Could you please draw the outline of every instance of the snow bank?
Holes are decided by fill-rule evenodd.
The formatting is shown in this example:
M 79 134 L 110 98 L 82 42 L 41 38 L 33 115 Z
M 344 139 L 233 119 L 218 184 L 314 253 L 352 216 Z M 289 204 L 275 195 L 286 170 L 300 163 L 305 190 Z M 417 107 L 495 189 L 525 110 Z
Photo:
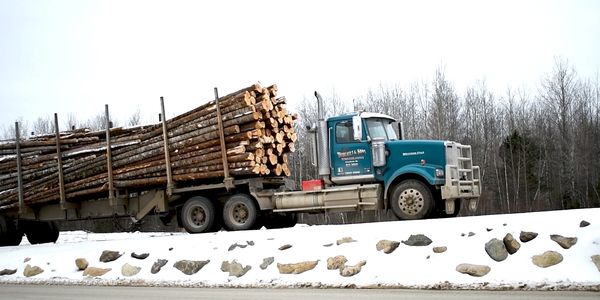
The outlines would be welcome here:
M 129 233 L 97 234 L 82 232 L 63 232 L 56 244 L 29 245 L 25 240 L 21 246 L 0 248 L 0 269 L 17 269 L 16 274 L 0 276 L 0 283 L 179 286 L 258 287 L 350 287 L 367 288 L 378 287 L 524 289 L 571 289 L 600 290 L 600 271 L 592 261 L 592 256 L 600 254 L 600 209 L 582 209 L 578 210 L 411 221 L 402 221 L 347 225 L 313 226 L 300 225 L 288 229 L 214 233 L 193 235 L 185 233 Z M 539 233 L 536 238 L 526 243 L 521 242 L 520 250 L 501 262 L 496 262 L 484 251 L 485 243 L 494 238 L 501 240 L 510 232 L 518 241 L 521 230 Z M 376 244 L 381 240 L 404 241 L 416 233 L 425 235 L 434 242 L 426 246 L 409 246 L 401 243 L 397 249 L 389 254 L 376 250 Z M 348 260 L 347 265 L 355 265 L 361 261 L 367 261 L 359 273 L 350 277 L 342 277 L 338 270 L 327 270 L 327 259 L 339 255 L 344 255 Z M 546 268 L 540 268 L 532 263 L 532 257 L 550 250 L 558 252 L 564 257 L 562 263 Z M 318 260 L 316 268 L 300 274 L 280 274 L 277 265 Z M 489 266 L 492 270 L 484 277 L 475 277 L 457 272 L 456 268 L 461 262 Z M 75 264 L 76 258 L 85 258 L 91 267 L 112 268 L 109 272 L 99 277 L 84 277 Z M 179 260 L 211 261 L 194 275 L 186 275 L 172 266 Z M 251 268 L 244 276 L 234 277 L 221 270 L 222 261 L 234 261 Z M 576 244 L 568 249 L 564 249 L 549 238 L 553 234 L 577 238 Z M 106 263 L 100 262 L 99 258 L 103 250 L 112 250 L 124 253 L 119 259 Z M 142 268 L 140 273 L 130 277 L 123 276 L 120 269 L 125 263 Z M 22 272 L 27 264 L 41 267 L 45 272 L 33 277 L 25 277 Z M 149 271 L 156 259 L 167 259 L 168 263 L 155 275 Z M 264 270 L 259 267 L 265 258 L 273 257 L 275 261 Z M 132 252 L 150 254 L 148 258 L 141 260 L 131 257 Z M 433 253 L 433 247 L 448 247 L 444 253 Z M 348 236 L 354 241 L 337 245 L 337 241 Z M 586 227 L 579 227 L 582 220 L 592 223 Z M 286 245 L 292 246 L 285 250 L 278 250 Z

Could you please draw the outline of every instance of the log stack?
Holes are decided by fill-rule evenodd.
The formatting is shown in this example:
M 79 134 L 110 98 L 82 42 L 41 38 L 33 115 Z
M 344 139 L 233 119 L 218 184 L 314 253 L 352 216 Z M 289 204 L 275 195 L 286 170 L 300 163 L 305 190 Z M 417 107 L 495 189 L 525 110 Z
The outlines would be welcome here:
M 132 190 L 165 186 L 167 182 L 164 136 L 161 124 L 129 128 L 113 128 L 109 129 L 110 143 L 107 142 L 106 131 L 93 132 L 81 129 L 60 133 L 58 140 L 55 135 L 37 136 L 19 142 L 24 203 L 30 205 L 59 200 L 59 147 L 66 200 L 73 201 L 107 193 L 109 178 L 108 148 L 109 144 L 114 189 Z M 264 87 L 256 84 L 218 99 L 224 135 L 225 148 L 230 175 L 236 178 L 259 176 L 289 176 L 288 154 L 295 151 L 294 142 L 298 139 L 293 127 L 296 116 L 287 112 L 285 97 L 277 97 L 277 86 Z M 206 182 L 216 182 L 223 179 L 224 173 L 216 105 L 217 101 L 211 101 L 192 110 L 166 121 L 168 145 L 173 182 L 179 187 Z M 0 142 L 0 210 L 18 207 L 18 189 L 17 146 L 15 140 Z

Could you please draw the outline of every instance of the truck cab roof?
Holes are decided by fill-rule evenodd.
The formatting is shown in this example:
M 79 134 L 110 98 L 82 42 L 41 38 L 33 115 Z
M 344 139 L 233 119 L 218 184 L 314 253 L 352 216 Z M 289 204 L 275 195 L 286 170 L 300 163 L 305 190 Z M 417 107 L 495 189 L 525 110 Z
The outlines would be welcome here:
M 378 113 L 359 111 L 353 111 L 355 112 L 351 112 L 332 117 L 328 118 L 327 121 L 335 121 L 347 119 L 351 118 L 355 116 L 359 116 L 362 118 L 379 118 L 388 119 L 391 121 L 396 122 L 396 119 L 388 115 Z

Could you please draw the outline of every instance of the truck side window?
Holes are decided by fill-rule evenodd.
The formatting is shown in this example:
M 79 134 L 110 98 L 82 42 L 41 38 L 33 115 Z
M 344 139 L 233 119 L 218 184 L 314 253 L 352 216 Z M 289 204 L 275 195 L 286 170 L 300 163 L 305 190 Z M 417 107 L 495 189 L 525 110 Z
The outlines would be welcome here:
M 350 121 L 342 121 L 344 122 L 339 122 L 337 123 L 335 128 L 336 138 L 336 142 L 339 143 L 351 143 L 353 140 L 353 131 L 352 122 Z

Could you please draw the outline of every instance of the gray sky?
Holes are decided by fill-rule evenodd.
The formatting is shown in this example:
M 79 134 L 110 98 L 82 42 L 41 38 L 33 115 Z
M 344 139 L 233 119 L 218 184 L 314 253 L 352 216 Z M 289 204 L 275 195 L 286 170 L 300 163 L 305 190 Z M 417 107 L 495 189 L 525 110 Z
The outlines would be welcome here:
M 159 96 L 165 96 L 168 116 L 179 114 L 213 98 L 213 87 L 218 86 L 222 95 L 258 81 L 266 85 L 276 83 L 291 105 L 317 90 L 329 95 L 334 91 L 344 99 L 356 98 L 382 83 L 408 86 L 412 81 L 432 79 L 437 65 L 443 64 L 448 77 L 462 94 L 465 87 L 485 77 L 488 87 L 501 94 L 508 86 L 534 89 L 543 75 L 551 72 L 555 56 L 566 57 L 582 77 L 595 77 L 600 67 L 600 1 L 147 1 L 58 1 L 0 0 L 0 126 L 11 126 L 18 117 L 31 121 L 57 112 L 62 122 L 71 111 L 82 121 L 103 111 L 105 103 L 109 104 L 112 114 L 123 123 L 139 107 L 147 123 L 155 120 L 159 110 Z

